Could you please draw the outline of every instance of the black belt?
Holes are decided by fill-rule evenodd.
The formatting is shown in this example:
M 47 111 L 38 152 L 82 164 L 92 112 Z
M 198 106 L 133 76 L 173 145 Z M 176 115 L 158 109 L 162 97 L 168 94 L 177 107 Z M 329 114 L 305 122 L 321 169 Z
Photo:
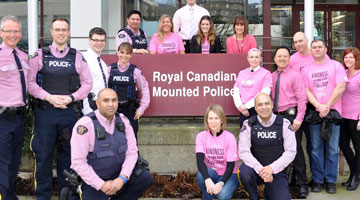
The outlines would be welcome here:
M 3 113 L 7 116 L 10 116 L 10 118 L 14 117 L 16 115 L 25 115 L 25 114 L 27 110 L 27 106 L 24 106 L 20 107 L 0 107 L 0 114 L 4 114 Z
M 297 113 L 297 107 L 291 107 L 287 109 L 287 110 L 279 112 L 275 112 L 275 114 L 280 115 L 287 115 L 285 114 L 290 115 L 296 115 Z

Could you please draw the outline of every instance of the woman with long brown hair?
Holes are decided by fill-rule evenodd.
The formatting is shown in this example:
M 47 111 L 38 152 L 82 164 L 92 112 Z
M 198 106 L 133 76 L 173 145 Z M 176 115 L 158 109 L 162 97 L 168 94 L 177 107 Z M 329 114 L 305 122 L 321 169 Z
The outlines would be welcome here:
M 257 48 L 257 44 L 256 40 L 253 35 L 248 34 L 248 21 L 245 17 L 241 16 L 236 16 L 234 22 L 233 27 L 234 35 L 231 36 L 227 38 L 226 43 L 227 53 L 232 54 L 247 54 L 249 50 L 253 48 Z

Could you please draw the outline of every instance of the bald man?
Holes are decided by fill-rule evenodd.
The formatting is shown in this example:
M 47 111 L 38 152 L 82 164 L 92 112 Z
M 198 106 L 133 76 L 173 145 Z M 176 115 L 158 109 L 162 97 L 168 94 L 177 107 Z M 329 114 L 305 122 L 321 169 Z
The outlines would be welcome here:
M 253 116 L 244 122 L 239 137 L 239 157 L 243 163 L 240 167 L 239 171 L 240 183 L 248 193 L 250 200 L 258 200 L 259 198 L 257 184 L 265 183 L 265 190 L 269 198 L 269 199 L 286 200 L 290 200 L 290 197 L 288 183 L 288 176 L 283 170 L 294 160 L 296 153 L 296 143 L 295 134 L 292 128 L 290 121 L 286 119 L 282 116 L 273 114 L 273 103 L 270 96 L 264 93 L 259 93 L 255 99 L 255 109 L 258 115 Z
M 83 180 L 82 187 L 82 193 L 80 199 L 93 200 L 107 200 L 111 196 L 116 199 L 138 199 L 142 194 L 152 183 L 152 178 L 149 171 L 145 171 L 138 176 L 132 183 L 127 183 L 132 173 L 138 158 L 138 150 L 134 133 L 128 119 L 122 114 L 117 114 L 118 98 L 114 90 L 110 89 L 104 89 L 99 92 L 96 103 L 98 109 L 81 118 L 75 125 L 73 131 L 71 141 L 71 168 L 75 170 Z

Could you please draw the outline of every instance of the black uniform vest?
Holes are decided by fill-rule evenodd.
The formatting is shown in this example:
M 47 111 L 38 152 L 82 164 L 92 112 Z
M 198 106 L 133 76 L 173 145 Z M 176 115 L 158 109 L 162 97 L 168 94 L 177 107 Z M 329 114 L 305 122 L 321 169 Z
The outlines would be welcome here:
M 116 116 L 114 132 L 112 135 L 106 132 L 102 125 L 99 122 L 94 112 L 92 112 L 87 115 L 92 119 L 94 126 L 95 133 L 95 138 L 94 151 L 89 153 L 87 157 L 88 164 L 92 167 L 98 176 L 104 180 L 108 180 L 120 174 L 121 167 L 125 159 L 125 155 L 127 148 L 127 141 L 126 137 L 125 130 L 121 131 L 118 124 L 122 124 L 123 128 L 123 122 L 118 114 L 114 115 Z M 105 133 L 105 137 L 99 139 L 98 136 L 102 134 L 100 132 Z
M 122 102 L 126 101 L 135 102 L 138 98 L 139 94 L 136 88 L 136 84 L 134 80 L 134 71 L 136 67 L 135 65 L 130 64 L 129 68 L 124 72 L 120 72 L 118 69 L 117 63 L 111 63 L 111 68 L 108 85 L 110 89 L 111 88 L 117 93 L 119 101 Z
M 63 95 L 69 95 L 76 91 L 80 86 L 80 79 L 78 74 L 75 68 L 76 50 L 72 48 L 70 48 L 66 56 L 62 58 L 58 58 L 53 55 L 52 54 L 49 47 L 43 47 L 42 50 L 43 55 L 42 57 L 43 61 L 43 65 L 42 69 L 38 72 L 37 77 L 37 84 L 50 94 Z
M 278 115 L 277 115 L 275 120 L 273 124 L 269 127 L 265 127 L 261 125 L 257 118 L 257 114 L 249 118 L 249 125 L 251 128 L 251 151 L 254 157 L 264 166 L 266 166 L 272 163 L 276 160 L 282 155 L 284 151 L 283 140 L 283 117 Z
M 125 27 L 118 32 L 123 31 L 125 31 L 130 37 L 132 41 L 132 47 L 135 49 L 147 49 L 147 39 L 143 30 L 139 28 L 140 34 L 141 35 L 136 35 L 129 29 Z

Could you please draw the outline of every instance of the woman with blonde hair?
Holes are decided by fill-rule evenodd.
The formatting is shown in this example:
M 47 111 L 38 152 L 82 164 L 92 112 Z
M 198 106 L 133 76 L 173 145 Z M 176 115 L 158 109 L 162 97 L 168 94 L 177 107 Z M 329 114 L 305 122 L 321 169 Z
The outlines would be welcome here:
M 178 34 L 174 33 L 174 27 L 172 19 L 169 15 L 162 15 L 159 20 L 158 27 L 158 32 L 153 35 L 151 39 L 149 48 L 150 54 L 185 54 L 185 50 L 182 39 Z
M 211 17 L 206 15 L 205 15 L 200 19 L 198 33 L 192 37 L 190 44 L 190 53 L 200 53 L 204 54 L 215 53 L 220 53 L 221 51 L 221 43 L 219 37 L 215 35 L 215 31 L 214 24 Z
M 196 155 L 198 170 L 196 178 L 198 184 L 203 193 L 203 200 L 212 200 L 215 196 L 220 200 L 230 200 L 234 192 L 239 186 L 239 182 L 237 177 L 237 173 L 239 168 L 238 163 L 237 143 L 234 135 L 226 130 L 226 118 L 222 107 L 217 104 L 211 104 L 206 110 L 204 120 L 205 130 L 197 134 L 196 139 Z

